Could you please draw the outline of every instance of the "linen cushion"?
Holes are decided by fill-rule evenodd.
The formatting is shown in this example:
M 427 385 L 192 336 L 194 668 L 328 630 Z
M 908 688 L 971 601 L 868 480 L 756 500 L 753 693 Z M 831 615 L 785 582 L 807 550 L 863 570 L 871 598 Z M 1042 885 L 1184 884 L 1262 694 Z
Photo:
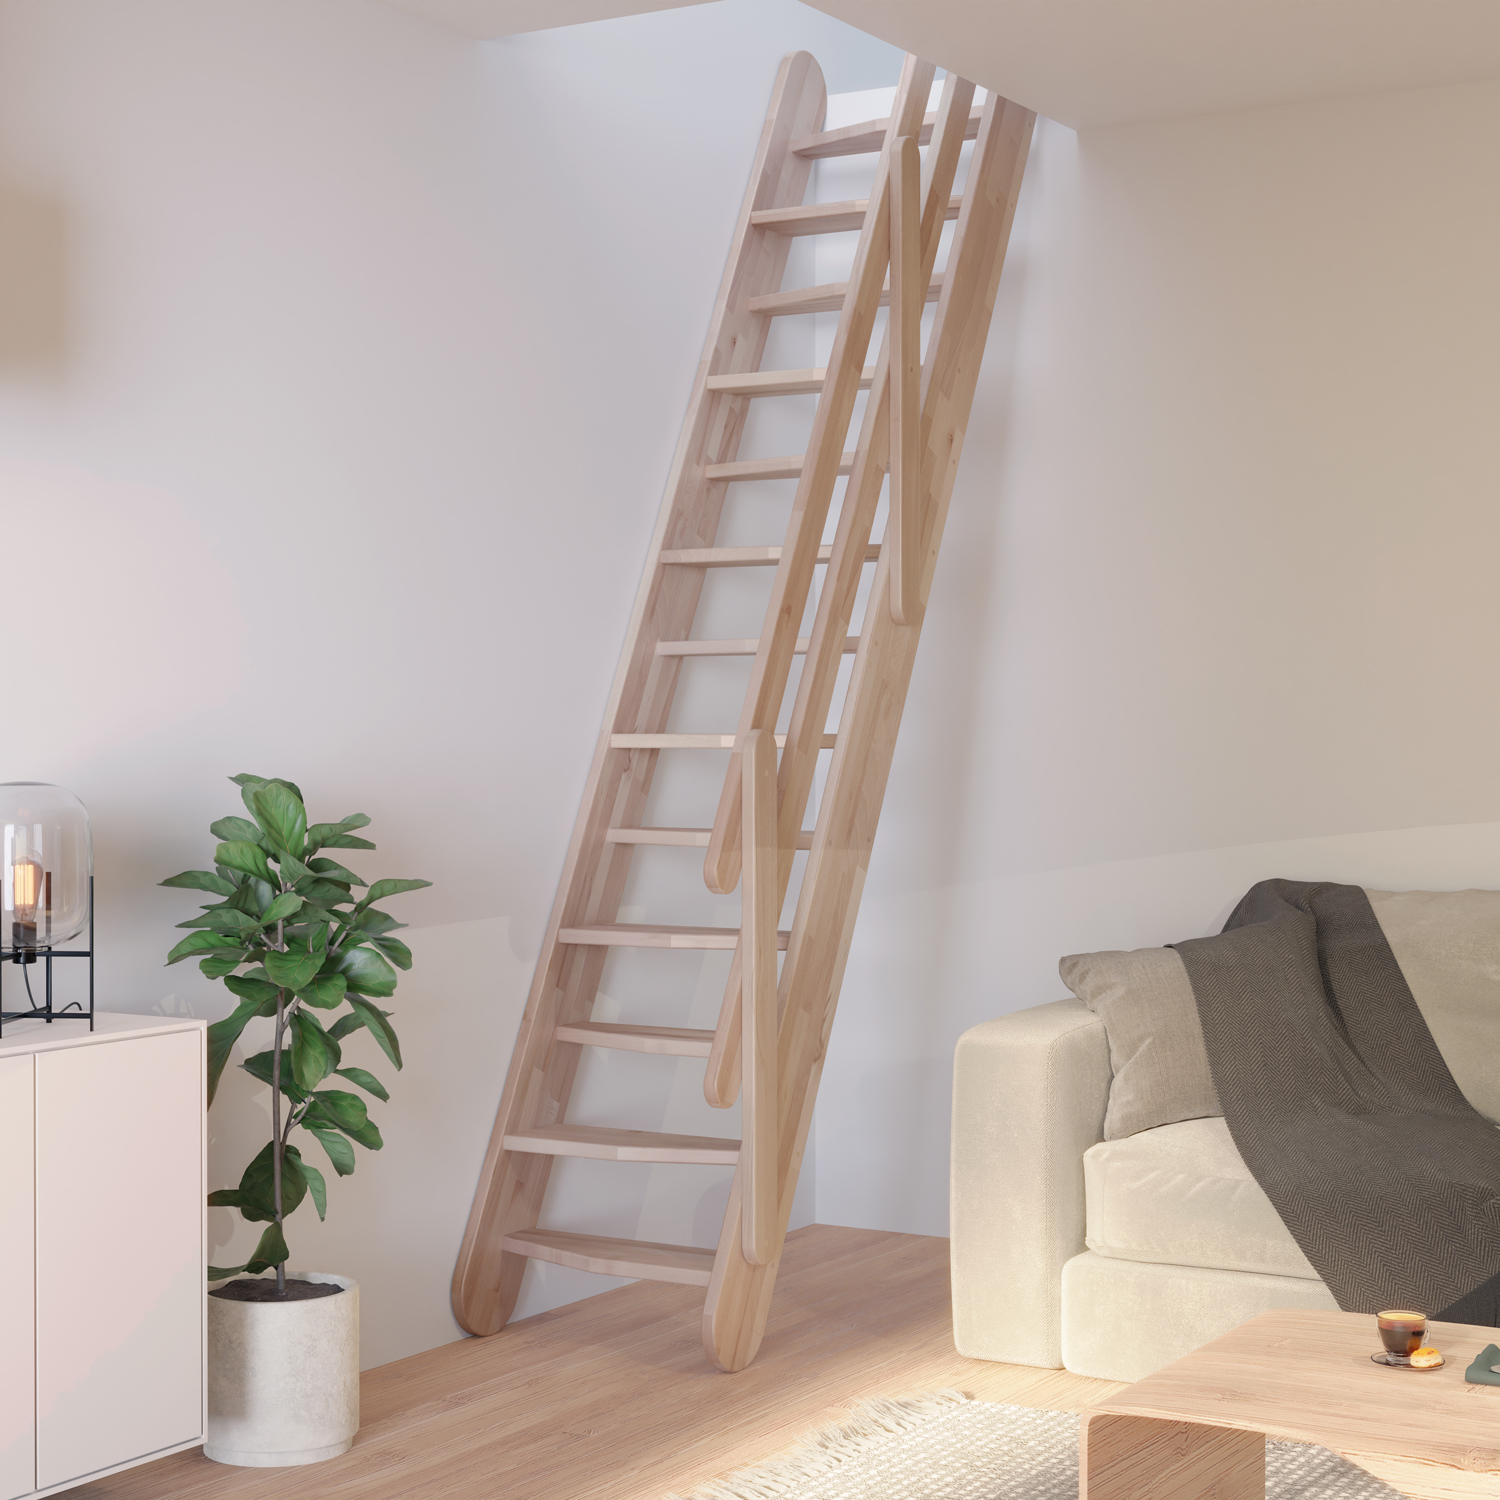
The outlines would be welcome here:
M 1474 889 L 1451 892 L 1365 890 L 1375 915 L 1439 1049 L 1464 1097 L 1485 1117 L 1500 1124 L 1500 891 Z
M 1117 1259 L 1316 1279 L 1316 1273 L 1243 1161 L 1222 1118 L 1201 1118 L 1168 1125 L 1091 1147 L 1083 1156 L 1086 1206 L 1086 1243 L 1091 1251 Z
M 1103 1132 L 1107 1142 L 1162 1125 L 1222 1113 L 1212 1081 L 1194 997 L 1182 960 L 1173 949 L 1158 948 L 1073 955 L 1061 959 L 1059 973 L 1072 992 L 1100 1017 L 1106 1029 L 1113 1073 Z

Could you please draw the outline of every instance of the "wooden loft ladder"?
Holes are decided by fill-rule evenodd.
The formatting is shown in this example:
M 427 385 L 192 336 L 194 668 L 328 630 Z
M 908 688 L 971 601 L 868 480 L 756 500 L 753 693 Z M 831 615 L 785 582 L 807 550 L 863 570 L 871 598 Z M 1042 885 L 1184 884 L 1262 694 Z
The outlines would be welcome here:
M 926 113 L 936 69 L 908 56 L 889 119 L 824 132 L 825 86 L 814 58 L 796 52 L 781 65 L 614 685 L 452 1283 L 454 1315 L 471 1334 L 496 1333 L 513 1312 L 528 1257 L 601 1273 L 705 1286 L 704 1349 L 718 1367 L 736 1372 L 755 1358 L 766 1318 L 1031 136 L 1033 113 L 994 95 L 975 108 L 975 86 L 948 74 L 936 112 Z M 555 1157 L 733 1165 L 734 1181 L 717 1250 L 537 1228 Z M 741 1096 L 742 1141 L 565 1123 L 583 1047 L 704 1058 L 706 1099 L 722 1109 Z M 727 990 L 716 1030 L 598 1023 L 591 1013 L 611 946 L 733 950 Z M 704 847 L 707 887 L 725 895 L 743 881 L 741 928 L 629 924 L 616 921 L 634 848 L 660 844 Z M 682 663 L 689 655 L 754 655 L 749 690 L 734 734 L 678 734 L 666 730 Z M 713 824 L 693 829 L 641 826 L 659 756 L 711 747 L 733 752 Z M 690 639 L 708 568 L 775 566 L 771 597 L 759 640 Z M 782 543 L 752 548 L 715 545 L 728 485 L 768 477 L 798 480 Z M 797 391 L 819 396 L 803 455 L 742 460 L 737 452 L 752 400 Z M 774 317 L 837 310 L 839 323 L 826 369 L 768 370 L 760 368 Z M 846 230 L 861 233 L 849 282 L 783 290 L 792 237 Z M 868 201 L 804 203 L 816 158 L 879 153 Z M 810 850 L 789 932 L 777 930 L 798 849 Z M 833 751 L 813 830 L 802 829 L 820 751 Z M 828 733 L 840 663 L 855 653 L 835 732 Z M 809 637 L 799 638 L 817 566 L 826 568 Z M 871 534 L 887 471 L 892 483 L 884 542 Z M 868 565 L 875 565 L 858 641 L 849 632 Z M 869 390 L 857 443 L 844 451 L 858 390 Z M 961 198 L 951 195 L 964 141 L 975 142 Z M 890 305 L 886 336 L 867 366 L 878 307 Z M 848 476 L 831 543 L 824 542 L 838 476 Z M 804 657 L 784 732 L 777 734 L 797 653 Z M 923 305 L 938 302 L 924 359 L 919 343 Z M 935 271 L 945 220 L 957 219 L 943 272 Z

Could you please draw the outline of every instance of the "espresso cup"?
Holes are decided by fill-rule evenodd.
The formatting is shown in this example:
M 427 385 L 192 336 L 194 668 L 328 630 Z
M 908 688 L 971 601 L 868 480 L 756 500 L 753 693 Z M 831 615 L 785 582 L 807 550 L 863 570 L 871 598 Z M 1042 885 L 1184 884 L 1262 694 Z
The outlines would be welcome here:
M 1427 1330 L 1427 1319 L 1425 1314 L 1411 1310 L 1396 1310 L 1381 1311 L 1377 1316 L 1377 1323 L 1382 1344 L 1389 1353 L 1400 1358 L 1408 1358 L 1423 1345 Z

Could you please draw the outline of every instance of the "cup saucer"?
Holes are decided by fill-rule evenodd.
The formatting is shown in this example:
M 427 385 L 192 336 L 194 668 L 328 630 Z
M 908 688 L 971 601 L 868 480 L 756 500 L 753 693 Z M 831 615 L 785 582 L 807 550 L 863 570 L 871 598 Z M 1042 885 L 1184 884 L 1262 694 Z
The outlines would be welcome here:
M 1425 1371 L 1444 1368 L 1445 1360 L 1441 1359 L 1434 1364 L 1418 1366 L 1413 1364 L 1409 1356 L 1399 1356 L 1383 1350 L 1370 1356 L 1372 1361 L 1378 1364 L 1394 1367 Z

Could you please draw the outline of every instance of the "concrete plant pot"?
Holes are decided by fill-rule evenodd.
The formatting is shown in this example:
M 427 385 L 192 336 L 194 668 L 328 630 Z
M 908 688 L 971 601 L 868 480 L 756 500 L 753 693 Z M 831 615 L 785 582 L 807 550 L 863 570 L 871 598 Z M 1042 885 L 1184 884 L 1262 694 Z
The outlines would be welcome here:
M 208 1411 L 204 1454 L 217 1462 L 241 1466 L 272 1467 L 313 1463 L 340 1455 L 350 1448 L 359 1426 L 359 1295 L 356 1281 L 329 1273 L 288 1273 L 288 1279 L 340 1285 L 341 1293 L 298 1302 L 246 1302 L 208 1296 Z

